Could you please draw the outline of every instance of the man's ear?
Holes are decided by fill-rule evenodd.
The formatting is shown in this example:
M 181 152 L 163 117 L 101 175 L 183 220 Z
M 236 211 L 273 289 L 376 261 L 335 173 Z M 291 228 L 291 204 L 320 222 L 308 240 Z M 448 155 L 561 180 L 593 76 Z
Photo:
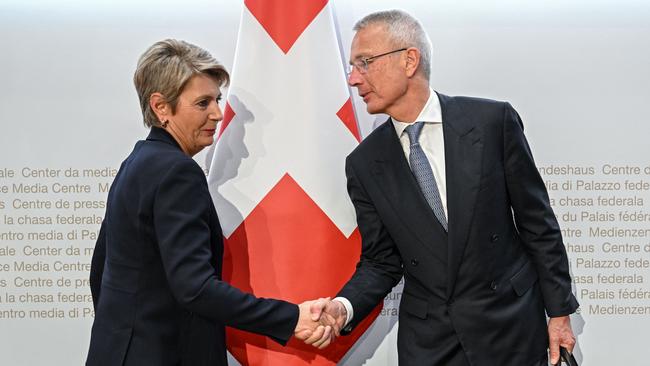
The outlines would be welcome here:
M 419 66 L 420 60 L 421 55 L 419 49 L 414 47 L 410 47 L 405 51 L 406 57 L 406 69 L 405 67 L 406 76 L 410 78 L 414 76 Z
M 149 104 L 152 111 L 156 114 L 157 118 L 161 123 L 167 121 L 171 115 L 171 111 L 169 105 L 161 93 L 156 92 L 151 95 L 149 99 Z

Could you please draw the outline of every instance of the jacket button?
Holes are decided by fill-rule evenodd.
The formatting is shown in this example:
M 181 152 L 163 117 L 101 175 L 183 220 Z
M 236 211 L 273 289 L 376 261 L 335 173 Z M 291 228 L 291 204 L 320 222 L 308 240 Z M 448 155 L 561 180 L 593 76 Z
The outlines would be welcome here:
M 411 262 L 412 266 L 417 266 L 419 263 L 420 262 L 416 259 L 412 259 Z
M 490 285 L 490 287 L 493 291 L 497 289 L 497 287 L 498 287 L 496 282 L 494 281 L 492 281 Z
M 498 241 L 499 239 L 499 235 L 495 234 L 493 234 L 490 239 L 493 243 Z

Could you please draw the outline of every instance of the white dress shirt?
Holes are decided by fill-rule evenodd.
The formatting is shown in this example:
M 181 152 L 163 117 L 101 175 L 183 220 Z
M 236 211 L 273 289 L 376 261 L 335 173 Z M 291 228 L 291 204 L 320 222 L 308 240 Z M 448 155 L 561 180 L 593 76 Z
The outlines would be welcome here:
M 447 205 L 445 165 L 445 156 L 442 120 L 442 113 L 438 95 L 430 88 L 430 95 L 427 102 L 415 121 L 408 123 L 403 122 L 392 119 L 393 125 L 402 146 L 406 159 L 410 163 L 409 159 L 410 149 L 410 141 L 405 129 L 414 122 L 425 122 L 419 138 L 419 142 L 432 169 L 433 173 L 438 189 L 446 217 L 448 217 L 447 212 Z
M 438 95 L 430 88 L 430 95 L 425 105 L 419 114 L 415 121 L 409 122 L 403 122 L 393 119 L 392 123 L 400 142 L 407 161 L 410 165 L 409 157 L 410 151 L 410 141 L 408 135 L 405 131 L 405 128 L 414 122 L 422 122 L 425 123 L 419 137 L 419 142 L 432 169 L 436 182 L 446 217 L 448 217 L 447 208 L 447 197 L 445 167 L 445 154 L 444 145 L 442 112 Z M 345 306 L 347 313 L 347 318 L 345 325 L 349 324 L 353 317 L 353 309 L 349 299 L 342 297 L 338 297 L 333 299 L 339 301 Z

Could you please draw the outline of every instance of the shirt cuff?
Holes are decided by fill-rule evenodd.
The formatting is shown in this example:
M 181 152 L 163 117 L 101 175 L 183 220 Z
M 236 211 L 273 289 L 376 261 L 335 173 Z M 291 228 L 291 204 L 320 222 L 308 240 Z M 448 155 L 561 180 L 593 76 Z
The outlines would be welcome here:
M 351 303 L 347 298 L 343 297 L 337 297 L 332 300 L 333 301 L 338 301 L 343 304 L 346 310 L 346 315 L 347 315 L 345 324 L 343 326 L 344 329 L 351 321 L 353 317 L 353 308 Z

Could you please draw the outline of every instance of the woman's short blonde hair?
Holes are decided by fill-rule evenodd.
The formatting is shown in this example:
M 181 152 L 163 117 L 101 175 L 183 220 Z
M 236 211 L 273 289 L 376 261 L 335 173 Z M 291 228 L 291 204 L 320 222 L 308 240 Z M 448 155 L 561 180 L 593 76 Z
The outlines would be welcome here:
M 160 122 L 148 102 L 152 94 L 157 92 L 162 94 L 174 114 L 179 97 L 188 81 L 194 76 L 200 74 L 206 74 L 212 77 L 222 86 L 227 86 L 229 82 L 229 75 L 225 68 L 206 50 L 182 40 L 168 39 L 155 43 L 144 52 L 139 59 L 134 76 L 134 82 L 138 95 L 143 115 L 144 123 L 147 127 L 160 126 Z

